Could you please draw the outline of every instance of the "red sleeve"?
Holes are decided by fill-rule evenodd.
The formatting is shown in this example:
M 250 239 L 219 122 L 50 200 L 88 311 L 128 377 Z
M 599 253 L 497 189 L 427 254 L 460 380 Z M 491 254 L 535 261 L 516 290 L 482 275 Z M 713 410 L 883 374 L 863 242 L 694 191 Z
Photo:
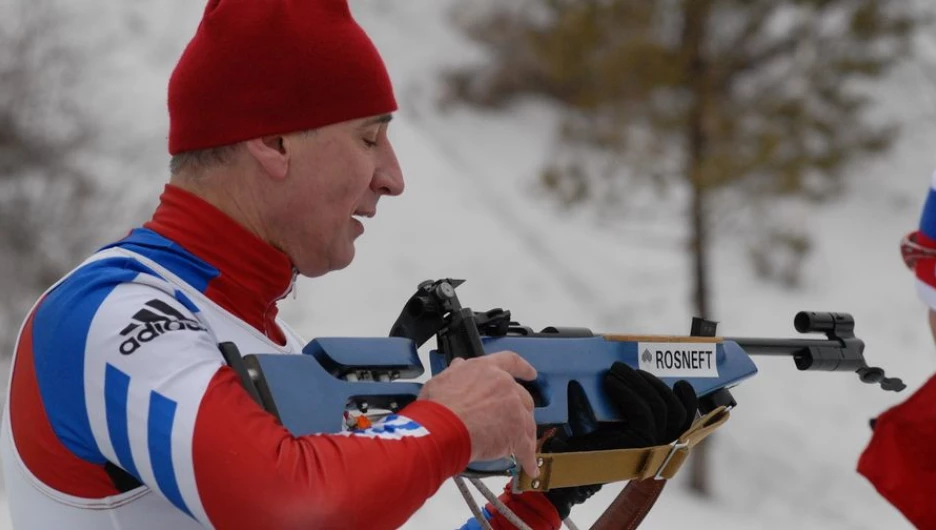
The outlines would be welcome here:
M 562 523 L 554 506 L 541 492 L 528 492 L 516 495 L 511 492 L 510 484 L 498 498 L 522 520 L 534 530 L 560 530 Z M 515 526 L 506 519 L 501 513 L 496 511 L 489 503 L 486 507 L 488 513 L 493 514 L 493 518 L 489 522 L 494 530 L 514 530 Z
M 877 419 L 871 441 L 861 456 L 858 465 L 858 472 L 869 480 L 881 495 L 900 511 L 918 528 L 936 528 L 936 456 L 933 449 L 936 444 L 936 378 L 933 377 L 906 401 L 885 412 Z
M 324 435 L 294 437 L 249 398 L 231 369 L 221 368 L 210 384 L 199 408 L 194 432 L 193 461 L 197 490 L 209 520 L 218 529 L 398 528 L 448 479 L 464 469 L 470 457 L 470 437 L 464 425 L 448 408 L 428 401 L 418 401 L 403 409 L 399 414 L 416 422 L 429 432 L 424 435 L 389 439 L 362 436 Z

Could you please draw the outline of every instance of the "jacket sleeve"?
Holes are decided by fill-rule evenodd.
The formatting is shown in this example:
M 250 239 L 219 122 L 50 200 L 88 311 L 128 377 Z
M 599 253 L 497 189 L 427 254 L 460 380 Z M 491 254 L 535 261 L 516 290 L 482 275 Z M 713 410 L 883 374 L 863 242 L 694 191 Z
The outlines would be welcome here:
M 872 438 L 860 457 L 857 470 L 875 487 L 880 494 L 918 528 L 936 528 L 936 506 L 933 502 L 936 497 L 936 459 L 933 455 L 933 448 L 936 444 L 936 409 L 933 405 L 936 400 L 936 375 L 906 400 L 881 414 L 876 421 Z
M 416 401 L 393 418 L 393 427 L 350 433 L 295 437 L 250 399 L 233 371 L 224 365 L 214 338 L 198 319 L 198 309 L 183 296 L 137 283 L 120 283 L 95 294 L 86 292 L 55 300 L 36 319 L 48 329 L 82 311 L 87 327 L 63 340 L 51 338 L 42 343 L 48 363 L 40 367 L 42 387 L 62 389 L 44 393 L 45 407 L 52 412 L 54 429 L 76 454 L 99 455 L 127 471 L 204 526 L 223 529 L 398 528 L 447 480 L 467 465 L 471 443 L 465 426 L 450 410 L 432 402 Z M 80 374 L 54 368 L 56 356 L 80 356 Z
M 533 530 L 560 530 L 562 523 L 556 510 L 550 502 L 541 492 L 528 492 L 516 495 L 512 493 L 509 484 L 499 498 L 506 506 Z M 516 527 L 508 521 L 506 517 L 495 509 L 491 504 L 487 504 L 482 512 L 493 530 L 512 530 Z M 478 521 L 472 518 L 460 530 L 481 530 L 482 527 Z

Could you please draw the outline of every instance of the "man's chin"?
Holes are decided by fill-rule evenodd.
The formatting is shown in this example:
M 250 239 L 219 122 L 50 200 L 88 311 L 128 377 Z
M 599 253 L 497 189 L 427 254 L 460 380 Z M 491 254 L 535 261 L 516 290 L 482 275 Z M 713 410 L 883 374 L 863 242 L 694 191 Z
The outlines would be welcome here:
M 341 260 L 333 260 L 325 266 L 311 266 L 305 267 L 297 266 L 297 270 L 300 275 L 304 277 L 311 278 L 321 277 L 330 272 L 338 271 L 344 269 L 351 263 L 351 259 L 345 259 Z
M 353 242 L 349 242 L 346 247 L 339 252 L 332 252 L 320 257 L 326 259 L 309 260 L 302 264 L 296 263 L 295 265 L 299 273 L 303 276 L 312 278 L 322 276 L 330 272 L 341 270 L 349 266 L 352 262 L 356 254 Z
M 337 271 L 348 267 L 352 262 L 355 256 L 355 249 L 352 242 L 344 253 L 343 251 L 340 255 L 334 256 L 330 262 L 330 271 Z

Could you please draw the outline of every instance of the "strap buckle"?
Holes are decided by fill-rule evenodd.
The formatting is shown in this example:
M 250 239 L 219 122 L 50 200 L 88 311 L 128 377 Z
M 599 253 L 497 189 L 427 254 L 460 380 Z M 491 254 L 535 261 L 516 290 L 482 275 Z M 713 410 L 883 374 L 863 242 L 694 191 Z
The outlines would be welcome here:
M 676 453 L 680 450 L 689 448 L 690 443 L 677 440 L 671 444 L 671 449 L 653 477 L 653 480 L 666 480 L 666 478 L 662 476 L 664 472 Z

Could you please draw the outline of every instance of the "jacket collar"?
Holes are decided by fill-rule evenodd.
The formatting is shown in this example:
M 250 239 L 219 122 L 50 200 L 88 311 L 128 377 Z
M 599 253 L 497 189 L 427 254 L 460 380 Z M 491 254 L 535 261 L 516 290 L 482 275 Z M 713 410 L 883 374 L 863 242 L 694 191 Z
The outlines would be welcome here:
M 277 312 L 276 302 L 285 297 L 294 287 L 296 272 L 288 256 L 249 231 L 219 209 L 197 196 L 175 185 L 167 184 L 160 198 L 160 202 L 151 219 L 143 227 L 164 236 L 216 269 L 220 274 L 210 282 L 205 294 L 215 302 L 278 342 L 284 343 L 281 332 L 274 323 Z

